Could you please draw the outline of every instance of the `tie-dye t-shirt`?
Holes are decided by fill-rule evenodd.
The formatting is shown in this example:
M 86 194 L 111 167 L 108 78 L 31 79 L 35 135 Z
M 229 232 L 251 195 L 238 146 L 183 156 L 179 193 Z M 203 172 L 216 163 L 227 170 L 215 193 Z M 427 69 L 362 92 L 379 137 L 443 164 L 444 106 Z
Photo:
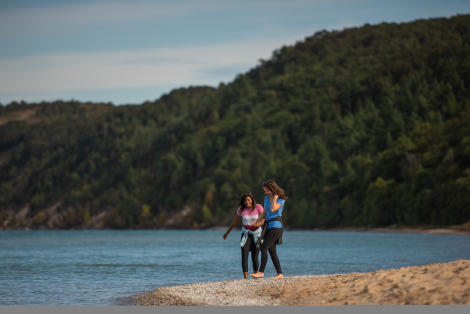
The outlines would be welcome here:
M 242 223 L 243 225 L 246 229 L 255 230 L 259 227 L 253 226 L 253 224 L 258 218 L 263 211 L 264 211 L 262 206 L 260 204 L 256 204 L 256 205 L 253 211 L 251 208 L 238 208 L 237 213 L 237 215 L 242 217 Z

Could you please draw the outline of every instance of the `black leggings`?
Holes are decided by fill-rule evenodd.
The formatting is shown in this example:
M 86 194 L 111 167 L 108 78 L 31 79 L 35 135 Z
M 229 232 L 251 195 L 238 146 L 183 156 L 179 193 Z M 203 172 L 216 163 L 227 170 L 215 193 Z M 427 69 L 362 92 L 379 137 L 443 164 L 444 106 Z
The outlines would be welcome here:
M 277 241 L 281 236 L 283 231 L 282 228 L 272 228 L 267 230 L 264 236 L 262 245 L 261 246 L 261 266 L 259 271 L 264 273 L 266 266 L 268 258 L 268 249 L 272 261 L 275 267 L 278 274 L 282 274 L 282 271 L 276 250 L 276 245 Z
M 249 234 L 245 243 L 244 247 L 241 247 L 242 262 L 242 266 L 243 272 L 248 272 L 248 257 L 250 250 L 251 252 L 251 256 L 253 267 L 253 272 L 257 272 L 259 268 L 258 256 L 259 254 L 259 249 L 256 248 L 256 244 L 253 240 L 253 235 Z

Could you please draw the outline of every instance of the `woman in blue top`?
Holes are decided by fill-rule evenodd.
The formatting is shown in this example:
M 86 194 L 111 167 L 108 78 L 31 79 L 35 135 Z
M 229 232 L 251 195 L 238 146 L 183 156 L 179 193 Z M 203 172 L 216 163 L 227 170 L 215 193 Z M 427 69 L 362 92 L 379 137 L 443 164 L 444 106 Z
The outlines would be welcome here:
M 279 260 L 276 251 L 276 245 L 282 243 L 282 234 L 283 230 L 282 219 L 282 212 L 285 202 L 288 198 L 284 191 L 272 180 L 268 179 L 262 184 L 265 195 L 264 203 L 265 217 L 260 217 L 260 220 L 266 218 L 267 230 L 263 238 L 263 242 L 261 246 L 261 264 L 258 272 L 249 275 L 255 278 L 260 278 L 264 277 L 264 272 L 268 258 L 268 250 L 272 261 L 276 269 L 277 273 L 275 280 L 284 278 Z

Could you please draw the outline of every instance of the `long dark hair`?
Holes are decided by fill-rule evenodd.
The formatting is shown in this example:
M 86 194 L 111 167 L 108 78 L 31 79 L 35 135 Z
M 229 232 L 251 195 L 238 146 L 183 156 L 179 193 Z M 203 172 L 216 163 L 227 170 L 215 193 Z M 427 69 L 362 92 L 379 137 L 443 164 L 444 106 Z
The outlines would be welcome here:
M 253 192 L 247 192 L 243 193 L 240 200 L 239 205 L 241 209 L 246 208 L 245 202 L 244 202 L 246 197 L 250 197 L 252 202 L 252 205 L 251 210 L 254 210 L 257 204 L 253 194 L 251 193 Z
M 272 192 L 277 195 L 282 199 L 287 200 L 288 198 L 283 189 L 278 186 L 273 180 L 269 179 L 268 179 L 264 181 L 263 180 L 262 186 L 266 188 Z

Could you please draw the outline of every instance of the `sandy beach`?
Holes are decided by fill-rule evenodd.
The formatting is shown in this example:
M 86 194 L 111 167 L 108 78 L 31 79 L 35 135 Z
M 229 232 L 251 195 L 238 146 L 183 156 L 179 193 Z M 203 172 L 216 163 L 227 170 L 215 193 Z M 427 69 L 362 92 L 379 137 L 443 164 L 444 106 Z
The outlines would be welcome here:
M 451 262 L 384 270 L 367 273 L 357 273 L 326 275 L 295 276 L 275 281 L 270 278 L 199 283 L 169 287 L 162 287 L 150 292 L 135 297 L 137 304 L 146 306 L 157 305 L 202 305 L 225 306 L 302 305 L 470 305 L 470 260 L 458 260 Z

